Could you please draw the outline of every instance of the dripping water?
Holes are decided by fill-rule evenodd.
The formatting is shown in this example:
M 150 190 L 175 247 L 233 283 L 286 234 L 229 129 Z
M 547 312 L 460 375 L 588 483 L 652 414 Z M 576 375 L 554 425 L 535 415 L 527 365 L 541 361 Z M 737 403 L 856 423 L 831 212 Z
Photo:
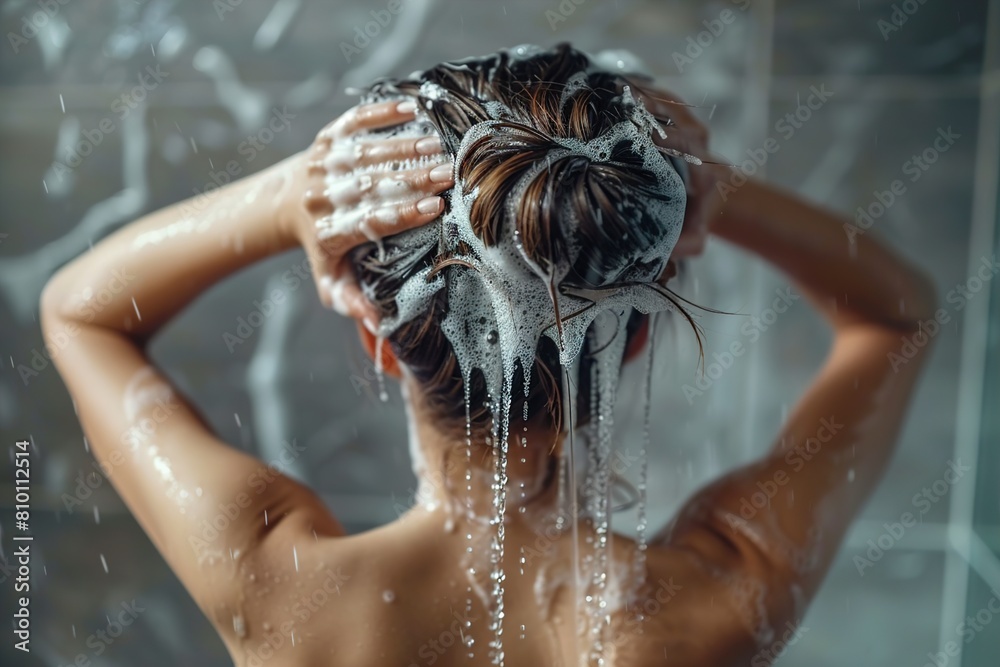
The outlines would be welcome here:
M 647 540 L 647 494 L 648 456 L 650 441 L 651 409 L 651 401 L 652 389 L 657 313 L 651 313 L 648 322 L 647 354 L 645 371 L 643 429 L 640 445 L 639 460 L 640 465 L 638 487 L 638 513 L 636 533 L 637 551 L 636 549 L 633 577 L 637 583 L 641 584 L 645 579 Z
M 466 629 L 471 628 L 472 597 L 473 593 L 471 582 L 474 575 L 471 562 L 473 550 L 472 543 L 472 524 L 474 517 L 472 486 L 472 437 L 470 403 L 470 377 L 466 375 L 463 379 L 466 423 L 465 427 L 466 445 L 466 524 L 467 528 L 466 539 L 466 565 L 470 582 L 467 592 L 465 621 Z M 470 659 L 474 658 L 473 648 L 474 640 L 470 632 L 467 636 L 463 631 L 463 640 L 468 649 L 468 655 Z
M 493 520 L 496 524 L 496 532 L 491 553 L 494 606 L 491 623 L 494 635 L 493 644 L 493 664 L 504 666 L 503 637 L 503 623 L 505 614 L 504 593 L 505 574 L 503 565 L 505 546 L 505 523 L 508 451 L 509 426 L 513 373 L 505 369 L 505 376 L 499 404 L 494 406 L 494 415 L 492 431 L 497 460 L 494 478 Z
M 579 500 L 576 475 L 575 448 L 575 422 L 573 414 L 573 399 L 569 391 L 571 384 L 569 370 L 563 365 L 563 388 L 567 404 L 568 444 L 567 462 L 568 472 L 570 512 L 570 519 L 572 523 L 572 547 L 574 602 L 574 609 L 575 617 L 579 618 L 581 597 L 580 590 L 580 548 L 579 544 L 578 505 Z M 574 631 L 574 643 L 576 655 L 580 656 L 579 634 Z

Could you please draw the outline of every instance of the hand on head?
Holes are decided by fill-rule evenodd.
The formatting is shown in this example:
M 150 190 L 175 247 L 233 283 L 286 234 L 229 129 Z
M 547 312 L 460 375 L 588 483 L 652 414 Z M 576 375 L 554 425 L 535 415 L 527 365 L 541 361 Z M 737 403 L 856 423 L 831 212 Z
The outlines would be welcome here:
M 351 108 L 320 132 L 305 156 L 303 177 L 305 184 L 302 211 L 295 223 L 295 233 L 308 255 L 321 301 L 325 306 L 363 322 L 369 330 L 375 330 L 380 315 L 358 287 L 347 259 L 349 251 L 359 245 L 427 224 L 437 218 L 444 209 L 444 200 L 438 195 L 453 186 L 452 163 L 443 155 L 439 139 L 435 136 L 365 140 L 368 132 L 414 121 L 416 108 L 414 103 L 394 101 Z M 418 168 L 396 168 L 407 162 L 427 162 Z
M 678 259 L 697 256 L 703 252 L 710 228 L 710 222 L 717 209 L 718 201 L 716 185 L 719 179 L 719 168 L 707 162 L 709 158 L 708 144 L 709 134 L 706 126 L 697 119 L 681 99 L 668 91 L 653 88 L 637 80 L 633 86 L 648 110 L 658 118 L 669 118 L 673 124 L 664 127 L 667 134 L 667 139 L 654 135 L 654 142 L 664 147 L 674 149 L 706 161 L 701 165 L 690 164 L 686 186 L 688 198 L 681 235 L 672 253 L 672 257 Z
M 454 186 L 452 163 L 444 156 L 438 136 L 366 139 L 367 133 L 407 123 L 415 119 L 415 103 L 393 101 L 353 107 L 320 131 L 304 158 L 304 193 L 301 211 L 294 224 L 296 236 L 307 251 L 322 304 L 363 322 L 371 332 L 378 325 L 379 313 L 358 287 L 347 259 L 348 252 L 358 245 L 430 223 L 442 213 L 445 204 L 438 194 Z M 708 130 L 675 95 L 635 82 L 634 88 L 649 110 L 659 118 L 670 118 L 666 140 L 654 135 L 655 143 L 701 158 L 708 157 Z M 697 256 L 703 251 L 716 201 L 717 170 L 710 164 L 691 165 L 686 183 L 688 199 L 682 232 L 672 255 L 676 259 Z M 418 168 L 394 169 L 393 165 L 421 161 L 429 163 Z

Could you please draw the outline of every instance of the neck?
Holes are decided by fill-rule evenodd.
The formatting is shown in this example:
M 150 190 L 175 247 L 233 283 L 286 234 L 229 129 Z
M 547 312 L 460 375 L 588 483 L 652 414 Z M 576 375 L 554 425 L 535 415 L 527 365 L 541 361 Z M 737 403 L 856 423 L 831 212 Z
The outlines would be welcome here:
M 470 446 L 463 432 L 444 432 L 436 427 L 433 416 L 426 414 L 415 396 L 413 386 L 403 393 L 407 412 L 411 457 L 418 482 L 417 503 L 430 510 L 456 510 L 457 515 L 471 514 L 476 517 L 488 517 L 493 515 L 494 489 L 500 452 L 492 443 L 481 436 L 474 435 Z M 562 447 L 556 432 L 531 423 L 526 424 L 519 418 L 512 418 L 509 427 L 506 471 L 507 475 L 506 502 L 508 513 L 521 506 L 550 504 L 555 505 L 557 495 L 551 492 L 556 486 L 557 463 Z

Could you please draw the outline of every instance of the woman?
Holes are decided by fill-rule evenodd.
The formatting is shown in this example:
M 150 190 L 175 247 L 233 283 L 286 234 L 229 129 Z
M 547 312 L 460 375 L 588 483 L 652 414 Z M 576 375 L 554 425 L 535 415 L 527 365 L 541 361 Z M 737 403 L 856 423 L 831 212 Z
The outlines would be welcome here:
M 769 664 L 815 594 L 850 523 L 882 476 L 928 349 L 895 372 L 886 358 L 935 311 L 934 293 L 925 277 L 866 234 L 847 244 L 839 218 L 753 180 L 716 202 L 713 183 L 728 170 L 694 160 L 686 175 L 676 157 L 706 154 L 706 132 L 683 107 L 615 74 L 598 70 L 580 53 L 562 45 L 551 52 L 519 52 L 442 65 L 410 79 L 373 86 L 370 103 L 351 109 L 319 134 L 311 149 L 216 192 L 195 214 L 182 203 L 149 215 L 105 240 L 54 276 L 42 296 L 42 322 L 47 337 L 60 331 L 73 333 L 57 359 L 96 457 L 113 471 L 110 480 L 225 642 L 237 665 L 367 664 L 686 665 Z M 663 285 L 674 273 L 673 260 L 698 254 L 708 233 L 755 254 L 785 273 L 832 326 L 830 356 L 777 435 L 768 455 L 717 480 L 691 498 L 670 525 L 647 543 L 607 534 L 608 475 L 601 476 L 600 446 L 592 446 L 599 489 L 578 509 L 576 489 L 563 487 L 563 436 L 579 425 L 606 440 L 605 401 L 621 362 L 638 356 L 649 341 L 650 311 L 679 303 Z M 400 379 L 409 405 L 414 466 L 421 478 L 420 503 L 396 523 L 349 537 L 312 491 L 217 440 L 144 355 L 144 343 L 168 320 L 213 283 L 263 258 L 301 246 L 309 256 L 322 303 L 356 319 L 360 338 L 385 372 Z M 498 366 L 478 356 L 521 339 L 526 322 L 538 322 L 526 370 L 521 349 Z M 112 279 L 128 285 L 100 310 L 87 304 Z M 611 307 L 559 312 L 560 303 L 602 304 L 614 295 Z M 207 536 L 202 526 L 225 511 L 228 528 Z M 521 315 L 506 329 L 497 300 Z M 598 322 L 584 338 L 575 323 L 585 316 Z M 764 509 L 747 501 L 764 488 L 771 500 Z M 666 138 L 646 122 L 665 124 Z M 794 456 L 808 445 L 809 463 Z

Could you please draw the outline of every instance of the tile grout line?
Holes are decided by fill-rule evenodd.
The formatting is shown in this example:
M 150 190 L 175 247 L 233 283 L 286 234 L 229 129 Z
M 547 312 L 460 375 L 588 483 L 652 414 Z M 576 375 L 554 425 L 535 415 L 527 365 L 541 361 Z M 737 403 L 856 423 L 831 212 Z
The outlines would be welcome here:
M 970 531 L 970 552 L 967 560 L 969 564 L 986 583 L 995 595 L 1000 597 L 1000 559 L 975 531 Z
M 954 450 L 956 460 L 964 458 L 972 468 L 969 479 L 954 491 L 949 512 L 949 541 L 953 549 L 946 555 L 938 650 L 943 651 L 947 642 L 953 639 L 953 630 L 964 618 L 967 606 L 971 552 L 973 543 L 976 479 L 980 443 L 988 326 L 992 284 L 987 284 L 982 295 L 977 299 L 970 301 L 963 320 Z M 978 264 L 980 254 L 992 251 L 996 226 L 997 170 L 1000 165 L 1000 129 L 995 120 L 1000 116 L 1000 99 L 989 94 L 992 83 L 992 69 L 1000 59 L 1000 0 L 991 0 L 988 11 L 979 115 L 971 226 L 969 241 L 967 269 Z M 960 652 L 955 667 L 962 667 L 964 652 Z
M 761 33 L 755 41 L 754 78 L 747 87 L 747 96 L 759 95 L 759 99 L 749 99 L 748 108 L 757 107 L 753 130 L 753 145 L 760 145 L 769 134 L 770 107 L 773 79 L 774 32 L 776 19 L 775 5 L 777 0 L 765 0 L 760 4 L 761 17 L 758 25 Z M 759 401 L 743 401 L 744 442 L 742 449 L 744 454 L 755 454 L 757 443 L 756 432 L 757 414 L 761 405 Z M 765 273 L 762 261 L 750 259 L 748 269 L 751 300 L 755 303 L 755 312 L 759 312 L 764 298 Z M 757 349 L 755 354 L 750 355 L 745 380 L 749 396 L 759 396 L 760 392 L 753 391 L 758 378 L 763 350 Z M 757 172 L 762 179 L 766 173 L 766 164 Z

